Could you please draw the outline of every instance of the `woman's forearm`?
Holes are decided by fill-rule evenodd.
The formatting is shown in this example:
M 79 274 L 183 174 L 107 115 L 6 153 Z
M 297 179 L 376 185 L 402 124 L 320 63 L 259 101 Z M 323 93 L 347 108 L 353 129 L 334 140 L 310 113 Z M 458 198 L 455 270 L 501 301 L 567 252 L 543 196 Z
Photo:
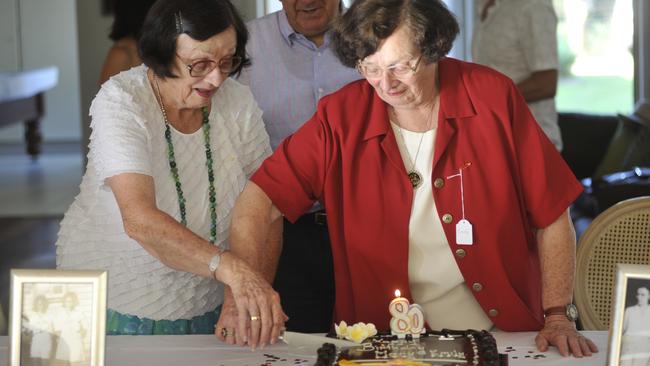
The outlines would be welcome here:
M 220 252 L 219 248 L 213 245 L 181 224 L 168 214 L 159 209 L 156 205 L 154 184 L 151 176 L 133 173 L 127 173 L 107 178 L 107 183 L 113 192 L 119 207 L 125 231 L 127 235 L 139 243 L 146 251 L 166 265 L 177 270 L 193 273 L 205 277 L 212 277 L 209 267 L 209 263 L 212 257 Z
M 167 266 L 176 270 L 188 272 L 205 277 L 212 277 L 209 267 L 209 263 L 212 257 L 220 252 L 219 248 L 188 229 L 165 212 L 154 207 L 145 209 L 139 209 L 131 215 L 123 211 L 123 220 L 126 233 L 140 244 L 149 253 Z
M 572 301 L 574 285 L 575 261 L 575 232 L 567 209 L 554 223 L 546 227 L 537 231 L 537 238 L 542 280 L 542 299 L 544 309 L 557 306 L 564 306 Z
M 230 233 L 231 240 L 230 247 L 233 253 L 244 260 L 251 266 L 262 273 L 266 280 L 272 283 L 282 247 L 282 231 L 283 221 L 279 211 L 275 208 L 267 195 L 255 183 L 249 182 L 238 199 L 234 209 Z

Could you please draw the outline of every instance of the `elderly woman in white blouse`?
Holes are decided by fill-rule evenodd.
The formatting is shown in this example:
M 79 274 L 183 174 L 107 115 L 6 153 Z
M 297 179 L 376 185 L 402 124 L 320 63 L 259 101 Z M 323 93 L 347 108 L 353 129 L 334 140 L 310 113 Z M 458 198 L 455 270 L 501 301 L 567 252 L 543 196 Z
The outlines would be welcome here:
M 145 22 L 139 48 L 144 64 L 121 73 L 104 84 L 91 106 L 92 130 L 88 163 L 79 194 L 63 219 L 57 245 L 57 267 L 62 268 L 109 270 L 107 330 L 109 334 L 161 334 L 214 333 L 222 340 L 255 346 L 276 339 L 285 320 L 278 297 L 269 284 L 273 263 L 249 263 L 228 250 L 230 217 L 235 200 L 249 177 L 271 152 L 259 110 L 249 90 L 228 77 L 238 73 L 248 62 L 245 56 L 246 27 L 228 0 L 160 0 L 153 6 Z M 261 314 L 251 298 L 271 299 L 271 311 Z M 280 221 L 271 228 L 271 240 L 280 240 Z

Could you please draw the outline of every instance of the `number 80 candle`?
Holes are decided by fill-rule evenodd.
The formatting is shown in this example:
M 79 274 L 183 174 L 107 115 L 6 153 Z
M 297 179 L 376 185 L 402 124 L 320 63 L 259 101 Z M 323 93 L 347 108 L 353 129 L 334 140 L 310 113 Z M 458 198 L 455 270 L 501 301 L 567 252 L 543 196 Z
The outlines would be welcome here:
M 419 338 L 420 334 L 425 333 L 424 324 L 424 319 L 422 309 L 418 304 L 410 304 L 407 298 L 401 297 L 401 291 L 396 289 L 395 294 L 396 297 L 389 303 L 389 311 L 392 316 L 390 323 L 391 333 L 401 339 L 405 338 L 406 334 L 410 334 L 415 338 Z

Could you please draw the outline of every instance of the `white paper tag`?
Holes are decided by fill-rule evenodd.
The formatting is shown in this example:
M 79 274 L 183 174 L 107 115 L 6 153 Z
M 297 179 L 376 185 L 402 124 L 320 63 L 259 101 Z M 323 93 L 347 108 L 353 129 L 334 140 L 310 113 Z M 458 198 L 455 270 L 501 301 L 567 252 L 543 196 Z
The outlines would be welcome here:
M 472 225 L 468 220 L 462 219 L 456 224 L 456 238 L 457 244 L 462 245 L 472 245 L 473 243 Z

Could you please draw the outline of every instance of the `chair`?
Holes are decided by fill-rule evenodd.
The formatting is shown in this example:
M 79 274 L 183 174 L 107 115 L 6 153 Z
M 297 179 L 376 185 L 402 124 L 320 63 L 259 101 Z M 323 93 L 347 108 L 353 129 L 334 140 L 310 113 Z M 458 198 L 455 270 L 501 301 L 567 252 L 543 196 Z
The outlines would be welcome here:
M 580 239 L 577 249 L 575 303 L 579 310 L 582 327 L 586 330 L 607 330 L 609 326 L 612 307 L 615 278 L 615 267 L 617 263 L 638 264 L 650 264 L 650 196 L 629 199 L 618 203 L 601 213 L 590 225 Z
M 643 119 L 635 114 L 629 116 L 619 115 L 619 124 L 604 156 L 593 176 L 595 178 L 620 171 L 630 169 L 636 166 L 642 166 L 650 167 L 650 122 Z
M 619 118 L 615 115 L 596 115 L 580 113 L 572 113 L 560 112 L 558 115 L 558 122 L 564 144 L 561 154 L 571 169 L 578 179 L 591 178 L 606 154 L 609 145 L 619 125 Z

